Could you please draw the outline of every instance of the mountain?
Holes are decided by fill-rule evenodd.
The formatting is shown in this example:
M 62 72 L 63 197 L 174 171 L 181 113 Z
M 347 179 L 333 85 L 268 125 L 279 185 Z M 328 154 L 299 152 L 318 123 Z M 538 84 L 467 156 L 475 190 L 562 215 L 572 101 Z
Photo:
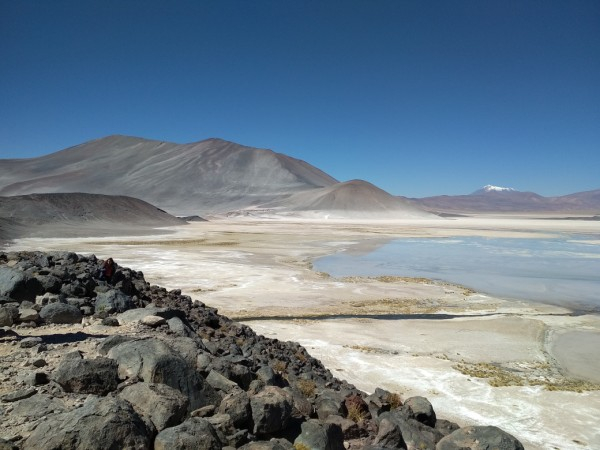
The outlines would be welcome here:
M 130 197 L 75 193 L 58 193 L 54 194 L 36 194 L 6 197 L 0 197 L 0 241 L 23 236 L 82 236 L 121 235 L 130 233 L 135 230 L 137 234 L 148 232 L 156 227 L 163 227 L 186 224 L 184 220 L 175 217 L 141 200 Z
M 414 205 L 407 199 L 393 196 L 370 183 L 362 180 L 353 180 L 318 189 L 314 189 L 294 194 L 284 199 L 261 205 L 263 209 L 282 210 L 296 215 L 329 218 L 363 218 L 392 219 L 418 217 L 433 217 L 433 215 Z
M 516 191 L 515 189 L 508 187 L 503 187 L 491 185 L 487 185 L 482 188 L 472 193 L 471 195 L 479 195 L 492 192 L 512 192 Z
M 556 197 L 545 197 L 532 192 L 523 192 L 508 188 L 488 185 L 468 195 L 449 196 L 445 195 L 413 199 L 414 204 L 427 210 L 442 213 L 510 212 L 552 212 L 559 213 L 563 212 L 587 214 L 597 214 L 600 210 L 600 190 L 589 191 Z
M 334 185 L 338 181 L 308 163 L 273 151 L 248 147 L 219 139 L 211 139 L 189 144 L 178 144 L 125 136 L 109 136 L 37 158 L 0 160 L 0 196 L 40 193 L 79 192 L 129 196 L 139 198 L 177 215 L 205 214 L 228 211 L 266 202 L 304 190 Z

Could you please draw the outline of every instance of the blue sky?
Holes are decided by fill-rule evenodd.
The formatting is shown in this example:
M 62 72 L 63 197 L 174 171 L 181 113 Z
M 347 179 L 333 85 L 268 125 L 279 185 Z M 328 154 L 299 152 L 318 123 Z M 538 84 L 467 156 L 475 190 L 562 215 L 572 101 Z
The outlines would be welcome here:
M 417 197 L 441 194 L 464 194 L 491 183 L 552 196 L 600 188 L 600 2 L 593 0 L 486 1 L 316 0 L 80 1 L 0 0 L 0 158 L 31 158 L 114 133 L 182 143 L 217 137 L 252 146 L 272 149 L 311 163 L 340 180 L 366 179 L 393 194 Z

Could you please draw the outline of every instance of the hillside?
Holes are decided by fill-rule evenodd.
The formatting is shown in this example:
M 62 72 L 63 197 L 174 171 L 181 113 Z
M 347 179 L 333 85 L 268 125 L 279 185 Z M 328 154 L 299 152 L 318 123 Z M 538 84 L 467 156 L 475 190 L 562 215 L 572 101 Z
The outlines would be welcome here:
M 147 233 L 157 227 L 163 227 L 186 224 L 184 220 L 175 217 L 141 200 L 130 197 L 75 193 L 63 193 L 59 194 L 39 194 L 5 197 L 0 197 L 0 241 L 25 236 L 37 236 L 41 237 L 58 236 L 62 237 L 112 235 L 120 235 L 134 233 Z
M 224 212 L 262 203 L 303 190 L 333 185 L 338 181 L 306 162 L 271 151 L 244 146 L 218 139 L 211 139 L 184 145 L 124 136 L 109 136 L 37 158 L 0 160 L 0 195 L 21 195 L 33 193 L 79 192 L 129 196 L 141 199 L 176 215 L 188 215 Z
M 353 180 L 326 187 L 298 193 L 281 200 L 262 205 L 263 208 L 271 208 L 277 211 L 284 211 L 301 215 L 309 213 L 316 217 L 337 218 L 394 219 L 417 217 L 434 217 L 434 216 L 411 204 L 408 200 L 393 196 L 370 183 L 362 180 Z

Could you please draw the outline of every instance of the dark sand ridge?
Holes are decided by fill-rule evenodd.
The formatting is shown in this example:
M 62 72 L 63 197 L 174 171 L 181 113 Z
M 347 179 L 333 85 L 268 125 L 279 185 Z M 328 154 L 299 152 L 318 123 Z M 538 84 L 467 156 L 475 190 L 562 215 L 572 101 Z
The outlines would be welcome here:
M 156 228 L 186 224 L 184 220 L 175 217 L 143 201 L 130 197 L 75 193 L 66 193 L 62 194 L 35 194 L 20 196 L 0 197 L 0 242 L 20 237 L 74 237 L 142 234 L 157 233 Z

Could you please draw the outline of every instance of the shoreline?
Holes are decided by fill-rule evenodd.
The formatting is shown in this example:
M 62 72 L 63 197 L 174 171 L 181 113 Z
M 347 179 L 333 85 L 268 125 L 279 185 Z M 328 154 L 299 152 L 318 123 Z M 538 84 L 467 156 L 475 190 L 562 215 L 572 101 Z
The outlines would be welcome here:
M 544 390 L 542 385 L 490 385 L 490 379 L 475 376 L 485 370 L 496 370 L 492 375 L 502 382 L 512 373 L 551 377 L 563 376 L 552 371 L 563 365 L 580 366 L 589 362 L 563 356 L 591 334 L 560 337 L 577 329 L 600 337 L 600 316 L 593 314 L 575 315 L 565 307 L 495 298 L 453 284 L 400 277 L 395 279 L 355 277 L 336 279 L 312 271 L 312 259 L 339 251 L 365 251 L 393 238 L 415 235 L 426 237 L 469 235 L 540 237 L 540 232 L 551 234 L 568 230 L 577 234 L 599 234 L 598 226 L 589 228 L 595 222 L 557 221 L 544 220 L 540 231 L 540 220 L 487 218 L 431 221 L 409 220 L 398 223 L 311 224 L 309 234 L 304 223 L 239 220 L 204 222 L 170 229 L 175 233 L 144 237 L 56 239 L 20 239 L 8 249 L 59 250 L 93 253 L 102 258 L 112 256 L 116 262 L 143 271 L 147 279 L 168 289 L 177 289 L 241 322 L 248 322 L 260 333 L 283 340 L 297 340 L 337 375 L 368 391 L 369 386 L 381 386 L 389 390 L 430 397 L 441 418 L 463 417 L 463 421 L 498 425 L 523 440 L 527 449 L 546 449 L 561 441 L 561 450 L 586 448 L 575 441 L 600 447 L 600 436 L 594 435 L 592 419 L 600 413 L 600 391 Z M 308 320 L 304 315 L 350 313 L 361 317 Z M 570 409 L 570 420 L 558 420 L 553 407 L 558 402 Z M 412 315 L 411 320 L 384 320 L 383 314 Z M 414 318 L 417 314 L 454 316 L 445 320 Z M 245 319 L 256 315 L 280 317 L 257 321 Z M 533 329 L 549 331 L 541 334 L 530 334 Z M 559 358 L 552 356 L 558 346 Z M 454 367 L 463 363 L 462 371 Z

